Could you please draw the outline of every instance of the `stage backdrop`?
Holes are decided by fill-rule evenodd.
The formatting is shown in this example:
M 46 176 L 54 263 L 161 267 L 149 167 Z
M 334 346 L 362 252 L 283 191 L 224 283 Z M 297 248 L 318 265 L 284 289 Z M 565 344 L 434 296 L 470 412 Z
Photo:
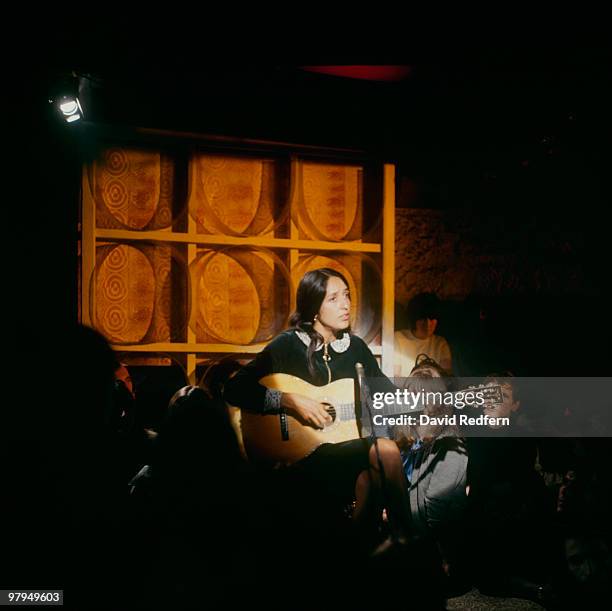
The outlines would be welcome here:
M 176 134 L 166 140 L 159 138 L 155 145 L 102 142 L 83 168 L 81 221 L 80 320 L 98 329 L 111 343 L 124 363 L 141 368 L 173 366 L 183 371 L 185 380 L 196 384 L 212 364 L 229 357 L 245 362 L 285 327 L 293 308 L 297 283 L 307 270 L 325 266 L 340 270 L 349 280 L 352 297 L 351 325 L 355 333 L 364 338 L 389 374 L 393 358 L 395 223 L 394 166 L 376 161 L 357 151 L 304 150 L 288 145 L 248 146 L 241 143 L 219 150 L 205 141 L 183 141 Z

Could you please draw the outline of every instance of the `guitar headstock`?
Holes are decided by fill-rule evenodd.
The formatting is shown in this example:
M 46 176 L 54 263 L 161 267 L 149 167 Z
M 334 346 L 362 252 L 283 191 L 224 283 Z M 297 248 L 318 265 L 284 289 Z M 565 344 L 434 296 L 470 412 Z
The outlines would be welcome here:
M 484 407 L 488 405 L 498 405 L 503 403 L 502 387 L 498 384 L 481 384 L 477 385 L 471 385 L 466 388 L 464 392 L 468 391 L 473 392 L 482 393 L 482 396 L 484 403 L 478 407 Z

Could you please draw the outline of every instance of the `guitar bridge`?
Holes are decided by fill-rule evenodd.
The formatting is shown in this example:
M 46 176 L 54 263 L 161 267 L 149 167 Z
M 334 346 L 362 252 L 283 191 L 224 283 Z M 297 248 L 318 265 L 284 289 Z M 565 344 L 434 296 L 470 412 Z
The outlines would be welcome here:
M 288 427 L 287 416 L 284 411 L 280 413 L 280 421 L 281 437 L 283 441 L 289 441 L 289 432 Z

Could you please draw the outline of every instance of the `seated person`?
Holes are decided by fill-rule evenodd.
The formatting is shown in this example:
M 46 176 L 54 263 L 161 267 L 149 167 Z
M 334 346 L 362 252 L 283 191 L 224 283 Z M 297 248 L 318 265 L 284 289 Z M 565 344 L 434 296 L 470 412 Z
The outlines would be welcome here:
M 511 373 L 507 372 L 502 375 L 493 374 L 486 379 L 487 383 L 501 385 L 503 403 L 485 407 L 484 414 L 493 417 L 510 417 L 511 432 L 508 427 L 489 427 L 485 436 L 468 437 L 469 461 L 468 475 L 469 493 L 469 519 L 474 557 L 470 565 L 474 571 L 475 584 L 483 594 L 521 597 L 541 600 L 543 590 L 550 577 L 553 560 L 552 534 L 547 525 L 551 523 L 554 508 L 543 481 L 536 471 L 537 440 L 532 437 L 520 436 L 522 428 L 517 420 L 522 407 L 518 384 L 514 381 Z
M 120 380 L 124 385 L 133 399 L 136 399 L 133 380 L 126 364 L 121 362 L 117 362 L 115 371 L 114 375 L 116 380 Z
M 468 457 L 466 444 L 457 427 L 452 425 L 422 423 L 415 426 L 395 426 L 391 434 L 401 449 L 404 469 L 408 485 L 411 510 L 411 527 L 413 536 L 425 538 L 435 543 L 441 556 L 445 573 L 452 578 L 453 586 L 458 586 L 463 577 L 463 561 L 459 558 L 465 543 L 462 539 L 463 527 L 460 522 L 464 517 L 467 505 L 467 496 L 466 492 Z M 444 371 L 435 361 L 420 353 L 417 357 L 417 364 L 406 381 L 405 388 L 443 393 L 448 390 Z M 453 405 L 427 404 L 416 414 L 439 418 L 453 413 Z
M 248 581 L 255 572 L 257 546 L 252 541 L 253 528 L 248 516 L 252 510 L 254 490 L 250 487 L 235 435 L 222 405 L 199 387 L 188 385 L 178 390 L 170 400 L 166 414 L 160 425 L 151 462 L 131 481 L 133 513 L 138 516 L 138 532 L 149 586 L 145 595 L 150 597 L 145 608 L 196 608 L 200 590 L 204 589 L 216 609 L 220 597 L 225 596 L 236 578 L 231 569 L 245 562 L 249 567 L 249 576 L 241 576 Z
M 397 331 L 394 337 L 395 362 L 394 373 L 395 377 L 408 377 L 415 366 L 417 355 L 423 353 L 440 365 L 445 371 L 452 372 L 451 352 L 448 343 L 444 337 L 435 334 L 438 322 L 439 299 L 432 293 L 420 293 L 410 300 L 407 305 L 407 314 L 410 328 Z
M 114 409 L 111 420 L 112 427 L 119 436 L 121 451 L 124 456 L 125 472 L 127 476 L 126 482 L 149 461 L 156 432 L 146 428 L 139 422 L 137 407 L 137 400 L 134 382 L 127 365 L 121 362 L 117 361 L 115 366 L 113 400 Z
M 580 527 L 571 527 L 565 530 L 563 540 L 563 550 L 564 560 L 563 571 L 559 577 L 560 583 L 558 588 L 563 599 L 568 602 L 568 608 L 581 605 L 585 608 L 597 608 L 602 600 L 609 599 L 611 591 L 610 576 L 612 572 L 612 554 L 609 541 L 602 533 L 592 529 L 587 524 Z
M 242 419 L 243 432 L 250 460 L 274 449 L 279 456 L 270 458 L 308 481 L 316 491 L 313 496 L 327 497 L 343 504 L 356 500 L 352 521 L 367 530 L 375 528 L 382 511 L 379 502 L 383 470 L 386 483 L 386 506 L 392 526 L 393 542 L 404 542 L 407 529 L 408 502 L 398 447 L 391 440 L 381 439 L 374 445 L 371 439 L 359 438 L 357 429 L 354 438 L 337 443 L 325 443 L 325 437 L 317 437 L 313 431 L 322 431 L 333 424 L 336 418 L 334 406 L 328 401 L 307 396 L 302 385 L 296 390 L 283 391 L 262 386 L 260 380 L 272 374 L 287 374 L 299 378 L 314 388 L 328 385 L 337 380 L 356 379 L 356 364 L 361 363 L 367 376 L 381 385 L 381 390 L 395 391 L 395 387 L 382 373 L 374 357 L 364 341 L 350 332 L 351 299 L 347 280 L 338 272 L 327 267 L 307 272 L 298 285 L 296 298 L 296 310 L 291 319 L 292 327 L 274 338 L 256 358 L 241 369 L 225 384 L 224 395 L 226 402 L 243 410 Z M 275 445 L 271 442 L 280 439 L 282 423 L 301 424 L 291 436 L 286 429 L 286 440 Z M 267 422 L 275 434 L 267 436 L 263 428 Z M 281 453 L 288 453 L 293 447 L 295 455 L 282 457 Z M 256 425 L 263 432 L 257 437 Z

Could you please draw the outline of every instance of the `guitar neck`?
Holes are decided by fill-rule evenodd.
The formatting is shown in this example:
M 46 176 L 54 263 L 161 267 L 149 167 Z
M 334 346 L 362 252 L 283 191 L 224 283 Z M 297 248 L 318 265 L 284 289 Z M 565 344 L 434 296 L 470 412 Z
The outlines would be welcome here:
M 385 404 L 382 409 L 376 409 L 372 408 L 374 412 L 392 416 L 414 413 L 416 411 L 420 411 L 428 405 L 445 405 L 452 408 L 459 400 L 463 400 L 468 392 L 473 394 L 481 393 L 482 402 L 476 405 L 481 408 L 486 405 L 499 404 L 503 402 L 501 386 L 497 385 L 489 385 L 487 386 L 473 387 L 455 391 L 434 391 L 422 390 L 408 391 L 409 402 L 401 402 L 389 404 Z M 401 397 L 404 397 L 403 391 L 401 391 Z

